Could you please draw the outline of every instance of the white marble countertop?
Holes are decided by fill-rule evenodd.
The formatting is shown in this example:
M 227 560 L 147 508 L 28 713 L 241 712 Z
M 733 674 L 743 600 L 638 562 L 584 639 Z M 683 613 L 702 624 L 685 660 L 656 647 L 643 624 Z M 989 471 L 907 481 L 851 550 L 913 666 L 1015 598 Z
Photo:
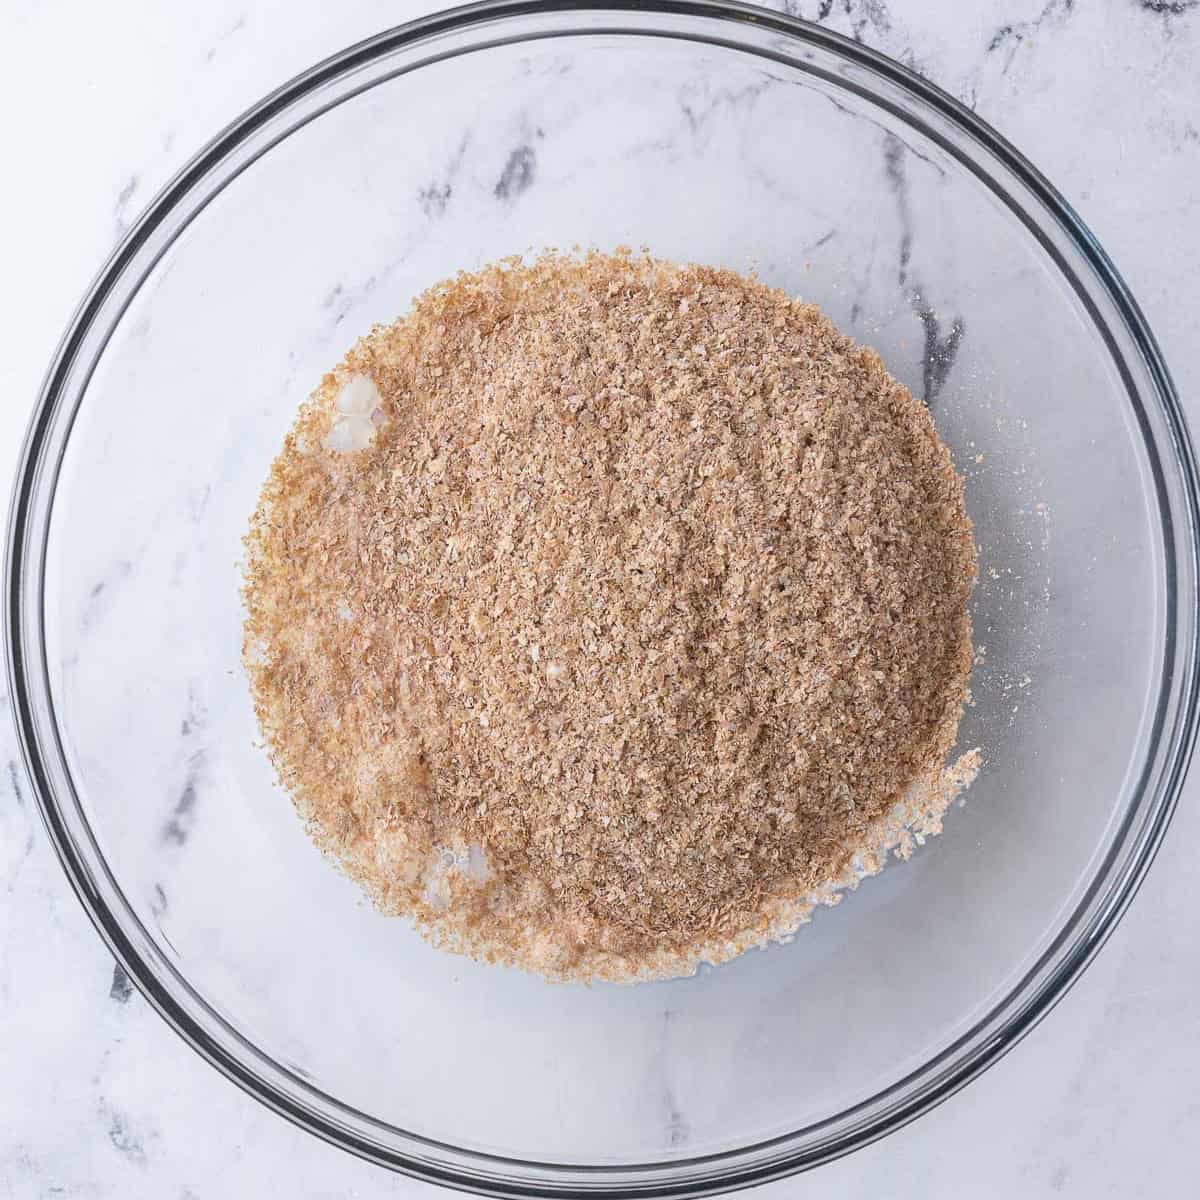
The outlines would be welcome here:
M 7 490 L 21 433 L 43 370 L 79 295 L 137 212 L 201 143 L 270 88 L 350 41 L 435 5 L 219 0 L 187 11 L 141 0 L 16 2 L 0 10 L 0 97 L 8 171 L 0 198 L 1 292 L 0 475 Z M 0 1024 L 0 1196 L 221 1198 L 275 1192 L 298 1198 L 434 1194 L 436 1190 L 392 1176 L 308 1137 L 242 1094 L 193 1053 L 130 991 L 67 886 L 44 836 L 6 717 L 0 723 Z M 1068 997 L 1015 1051 L 947 1104 L 887 1140 L 817 1172 L 764 1189 L 759 1195 L 1079 1197 L 1191 1194 L 1200 1175 L 1200 1006 L 1200 864 L 1190 846 L 1200 834 L 1200 782 L 1192 782 L 1149 880 L 1107 947 Z M 1193 421 L 1200 428 L 1200 284 L 1196 214 L 1200 212 L 1200 0 L 781 0 L 779 7 L 848 32 L 919 70 L 975 108 L 1029 155 L 1078 208 L 1130 282 L 1161 341 Z

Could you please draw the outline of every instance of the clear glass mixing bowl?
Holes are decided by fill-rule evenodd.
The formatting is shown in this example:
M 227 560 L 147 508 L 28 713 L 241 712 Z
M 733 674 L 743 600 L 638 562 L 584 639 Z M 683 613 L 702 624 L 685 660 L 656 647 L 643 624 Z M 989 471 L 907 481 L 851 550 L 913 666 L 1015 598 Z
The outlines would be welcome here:
M 732 4 L 502 3 L 437 15 L 351 48 L 273 94 L 205 149 L 150 207 L 87 295 L 52 367 L 32 427 L 12 512 L 7 602 L 10 677 L 28 765 L 65 870 L 114 954 L 167 1021 L 235 1082 L 316 1134 L 389 1166 L 456 1185 L 508 1195 L 689 1195 L 747 1184 L 815 1164 L 892 1130 L 979 1073 L 1047 1011 L 1100 945 L 1135 890 L 1169 819 L 1191 747 L 1196 705 L 1197 479 L 1178 403 L 1151 332 L 1101 248 L 1031 164 L 969 112 L 898 65 L 817 27 Z M 967 481 L 982 569 L 973 612 L 981 659 L 960 745 L 982 747 L 987 765 L 940 837 L 814 920 L 795 940 L 690 979 L 630 988 L 557 986 L 434 951 L 403 923 L 378 916 L 312 848 L 260 749 L 240 662 L 239 543 L 269 463 L 304 396 L 371 322 L 390 320 L 439 277 L 532 247 L 645 245 L 661 256 L 744 268 L 818 303 L 929 403 Z

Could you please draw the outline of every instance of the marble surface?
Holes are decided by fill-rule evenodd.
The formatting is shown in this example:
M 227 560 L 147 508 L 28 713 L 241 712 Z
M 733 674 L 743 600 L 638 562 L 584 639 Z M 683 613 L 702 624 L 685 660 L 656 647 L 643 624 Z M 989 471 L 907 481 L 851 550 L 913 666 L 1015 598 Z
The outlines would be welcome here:
M 297 1197 L 433 1194 L 435 1190 L 388 1175 L 307 1137 L 237 1091 L 196 1056 L 152 1013 L 107 956 L 62 877 L 41 829 L 6 718 L 0 732 L 0 1056 L 0 1196 L 213 1197 L 281 1189 Z M 46 362 L 79 294 L 141 207 L 202 142 L 264 92 L 327 53 L 427 5 L 259 3 L 217 1 L 185 22 L 167 7 L 126 0 L 103 6 L 17 2 L 0 13 L 0 90 L 12 178 L 0 197 L 0 254 L 9 284 L 0 295 L 6 351 L 0 362 L 0 476 L 8 483 L 23 424 Z M 1143 892 L 1101 956 L 1054 1013 L 1008 1057 L 950 1102 L 889 1139 L 811 1175 L 772 1186 L 759 1194 L 871 1196 L 1126 1196 L 1190 1190 L 1200 1170 L 1200 1151 L 1190 1134 L 1200 1113 L 1200 1012 L 1193 1001 L 1200 979 L 1200 918 L 1192 901 L 1200 875 L 1190 844 L 1200 830 L 1193 783 Z M 956 94 L 1017 143 L 1075 204 L 1125 274 L 1159 335 L 1186 403 L 1200 384 L 1200 307 L 1194 215 L 1200 205 L 1200 5 L 1186 0 L 1033 0 L 962 5 L 953 0 L 790 0 L 783 6 L 880 47 Z M 521 163 L 502 174 L 516 187 Z

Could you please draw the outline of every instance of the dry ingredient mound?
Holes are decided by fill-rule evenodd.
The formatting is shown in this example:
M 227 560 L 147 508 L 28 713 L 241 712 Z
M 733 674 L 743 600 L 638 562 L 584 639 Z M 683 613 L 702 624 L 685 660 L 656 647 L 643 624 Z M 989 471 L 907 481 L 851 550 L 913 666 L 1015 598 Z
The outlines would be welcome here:
M 507 261 L 432 287 L 405 317 L 362 338 L 306 402 L 271 471 L 245 543 L 246 662 L 259 721 L 274 764 L 315 840 L 388 913 L 409 915 L 436 944 L 561 978 L 639 979 L 679 974 L 793 932 L 812 910 L 929 831 L 976 765 L 972 754 L 947 769 L 972 663 L 967 603 L 976 561 L 960 480 L 924 406 L 813 306 L 727 270 L 594 253 Z

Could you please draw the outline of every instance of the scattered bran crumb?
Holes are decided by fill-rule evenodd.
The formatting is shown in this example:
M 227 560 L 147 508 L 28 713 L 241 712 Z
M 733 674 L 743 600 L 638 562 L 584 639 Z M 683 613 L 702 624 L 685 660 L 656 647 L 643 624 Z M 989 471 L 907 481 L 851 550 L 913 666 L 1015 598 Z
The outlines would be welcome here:
M 594 253 L 505 262 L 433 287 L 404 318 L 363 338 L 307 401 L 272 470 L 247 537 L 245 658 L 260 723 L 275 766 L 315 838 L 386 912 L 409 915 L 437 944 L 560 978 L 638 979 L 679 974 L 793 932 L 812 910 L 929 832 L 979 763 L 973 752 L 947 771 L 973 656 L 966 607 L 976 559 L 959 479 L 926 411 L 869 350 L 842 336 L 816 308 L 730 271 Z M 363 376 L 379 391 L 369 444 L 351 454 L 330 448 L 339 392 Z

